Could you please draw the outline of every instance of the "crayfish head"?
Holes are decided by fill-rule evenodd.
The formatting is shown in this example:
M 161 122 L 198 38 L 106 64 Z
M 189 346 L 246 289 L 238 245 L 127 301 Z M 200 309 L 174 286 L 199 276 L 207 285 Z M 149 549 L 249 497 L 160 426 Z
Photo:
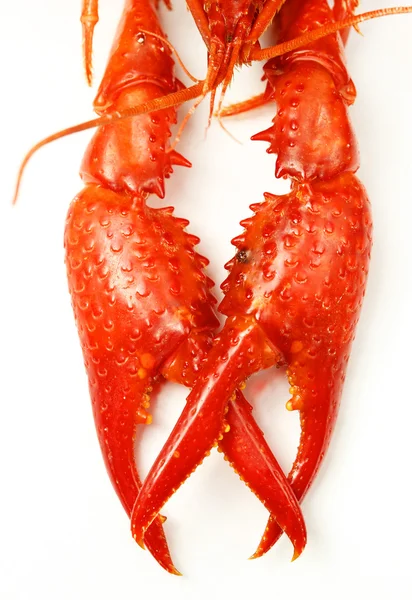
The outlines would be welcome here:
M 224 96 L 233 76 L 235 68 L 238 64 L 242 64 L 247 61 L 248 53 L 253 44 L 245 44 L 263 7 L 264 2 L 251 2 L 251 0 L 238 0 L 234 2 L 227 0 L 213 0 L 204 4 L 205 15 L 208 23 L 208 69 L 204 84 L 203 97 L 210 91 L 212 95 L 211 100 L 210 119 L 214 112 L 215 94 L 218 86 L 222 85 L 221 93 L 218 104 L 217 117 L 221 112 Z

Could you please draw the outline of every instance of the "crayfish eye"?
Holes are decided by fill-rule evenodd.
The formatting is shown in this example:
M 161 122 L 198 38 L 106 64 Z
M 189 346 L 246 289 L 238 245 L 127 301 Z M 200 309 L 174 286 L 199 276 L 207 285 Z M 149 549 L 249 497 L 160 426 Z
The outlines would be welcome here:
M 228 45 L 229 44 L 233 41 L 233 34 L 229 32 L 226 34 L 225 41 Z

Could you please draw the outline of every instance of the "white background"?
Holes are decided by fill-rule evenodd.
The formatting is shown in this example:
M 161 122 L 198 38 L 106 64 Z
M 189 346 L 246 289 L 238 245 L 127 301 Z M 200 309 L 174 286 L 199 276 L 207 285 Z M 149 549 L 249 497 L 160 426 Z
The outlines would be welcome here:
M 62 242 L 65 215 L 70 201 L 82 186 L 77 173 L 90 132 L 63 140 L 37 153 L 27 169 L 17 207 L 9 206 L 18 165 L 27 147 L 53 131 L 92 117 L 93 90 L 87 89 L 82 72 L 79 16 L 81 3 L 61 0 L 0 0 L 0 170 L 1 174 L 0 233 L 1 290 L 0 547 L 0 599 L 98 599 L 158 597 L 190 599 L 270 597 L 277 598 L 411 598 L 410 555 L 411 401 L 412 197 L 411 186 L 412 92 L 412 15 L 390 17 L 361 25 L 364 37 L 352 33 L 348 48 L 348 64 L 359 94 L 351 113 L 360 144 L 362 164 L 359 174 L 372 200 L 375 227 L 373 258 L 367 295 L 353 350 L 336 431 L 326 461 L 304 505 L 309 541 L 303 556 L 291 565 L 291 544 L 284 538 L 264 559 L 246 561 L 256 548 L 268 514 L 215 452 L 168 503 L 166 531 L 175 563 L 185 576 L 179 579 L 163 572 L 148 553 L 139 549 L 130 537 L 128 521 L 109 483 L 99 451 L 92 420 L 86 378 L 67 291 Z M 239 219 L 249 216 L 248 204 L 262 200 L 262 192 L 286 189 L 273 178 L 274 157 L 265 154 L 265 144 L 248 141 L 251 135 L 271 125 L 273 106 L 226 122 L 242 145 L 237 144 L 214 122 L 205 139 L 207 104 L 195 114 L 178 148 L 194 164 L 191 170 L 178 168 L 167 186 L 166 203 L 176 205 L 176 214 L 191 219 L 190 231 L 202 237 L 200 251 L 211 259 L 210 275 L 219 283 L 224 277 L 223 264 L 234 254 L 229 240 L 240 232 Z M 287 384 L 266 374 L 251 381 L 246 393 L 256 406 L 255 414 L 285 471 L 291 466 L 299 436 L 298 415 L 286 412 Z M 140 462 L 145 474 L 183 407 L 186 390 L 169 385 L 154 410 L 155 423 L 145 432 Z M 182 7 L 166 19 L 168 35 L 193 73 L 202 78 L 206 62 L 204 48 L 187 12 Z M 96 82 L 101 76 L 122 2 L 102 0 L 95 44 Z M 238 76 L 228 99 L 243 99 L 261 90 L 259 64 Z M 363 0 L 363 10 L 385 6 L 384 0 Z

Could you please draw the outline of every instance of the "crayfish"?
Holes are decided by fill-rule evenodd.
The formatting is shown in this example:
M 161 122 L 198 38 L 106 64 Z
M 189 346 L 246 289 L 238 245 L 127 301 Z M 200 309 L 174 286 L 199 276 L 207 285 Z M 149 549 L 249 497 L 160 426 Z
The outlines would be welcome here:
M 271 515 L 254 557 L 264 555 L 285 532 L 292 542 L 296 559 L 306 546 L 306 528 L 300 505 L 314 479 L 327 450 L 336 419 L 348 360 L 366 286 L 372 241 L 372 222 L 367 192 L 356 175 L 360 157 L 348 110 L 357 95 L 345 63 L 344 50 L 350 27 L 375 16 L 412 11 L 408 8 L 377 11 L 354 17 L 355 2 L 337 1 L 331 9 L 326 0 L 197 1 L 186 1 L 208 50 L 206 77 L 186 88 L 174 74 L 173 49 L 161 27 L 156 6 L 151 0 L 127 0 L 106 70 L 93 106 L 100 117 L 46 138 L 29 153 L 61 136 L 97 126 L 80 168 L 84 187 L 69 207 L 64 238 L 69 287 L 87 372 L 97 433 L 105 464 L 114 488 L 131 521 L 131 533 L 138 544 L 147 548 L 163 568 L 176 575 L 163 528 L 162 506 L 216 446 Z M 250 205 L 254 215 L 240 222 L 245 231 L 232 241 L 236 253 L 226 265 L 229 274 L 221 287 L 225 296 L 217 308 L 207 270 L 209 261 L 195 250 L 200 239 L 189 232 L 189 221 L 176 215 L 171 207 L 152 208 L 149 196 L 167 197 L 167 181 L 175 168 L 192 166 L 175 148 L 193 109 L 210 94 L 210 121 L 215 111 L 219 120 L 266 105 L 273 106 L 273 124 L 251 139 L 269 143 L 268 153 L 276 155 L 275 176 L 290 180 L 290 192 L 280 195 L 265 193 L 263 202 Z M 291 394 L 286 407 L 299 412 L 302 432 L 296 458 L 286 477 L 253 417 L 252 408 L 243 395 L 246 380 L 256 372 L 274 367 L 285 367 Z M 144 482 L 137 471 L 134 450 L 137 426 L 151 424 L 150 404 L 153 388 L 166 379 L 190 388 L 184 410 Z M 236 67 L 264 59 L 265 92 L 226 109 L 222 103 Z M 86 76 L 90 82 L 93 29 L 97 21 L 97 1 L 82 1 Z M 172 128 L 177 122 L 176 107 L 190 100 L 195 101 L 172 144 Z M 260 36 L 271 27 L 276 31 L 276 45 L 262 49 Z M 226 318 L 220 332 L 217 312 Z

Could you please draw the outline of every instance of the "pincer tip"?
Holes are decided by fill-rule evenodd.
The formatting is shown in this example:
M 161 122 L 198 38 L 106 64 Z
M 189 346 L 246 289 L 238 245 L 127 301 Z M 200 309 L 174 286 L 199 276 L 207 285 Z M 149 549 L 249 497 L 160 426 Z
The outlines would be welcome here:
M 262 555 L 258 550 L 247 559 L 249 560 L 255 560 L 256 558 L 260 558 Z
M 301 555 L 301 551 L 296 549 L 295 547 L 294 551 L 293 558 L 292 556 L 291 562 L 293 562 Z
M 136 533 L 135 535 L 134 533 L 133 537 L 136 543 L 144 550 L 146 549 L 144 542 L 142 538 L 138 538 Z

